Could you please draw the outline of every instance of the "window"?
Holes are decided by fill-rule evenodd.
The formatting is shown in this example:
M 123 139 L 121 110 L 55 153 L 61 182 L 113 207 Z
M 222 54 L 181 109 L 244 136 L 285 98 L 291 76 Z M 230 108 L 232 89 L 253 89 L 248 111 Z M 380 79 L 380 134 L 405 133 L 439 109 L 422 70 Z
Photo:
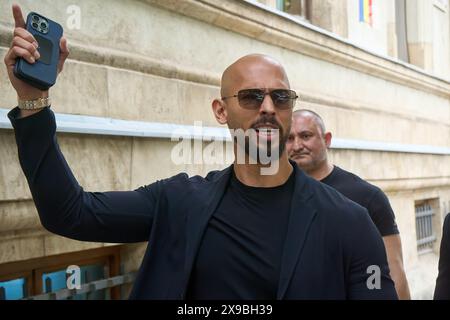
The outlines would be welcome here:
M 416 222 L 416 230 L 417 246 L 419 254 L 430 252 L 434 250 L 434 244 L 436 241 L 434 222 L 435 210 L 433 205 L 435 201 L 429 200 L 417 202 L 415 206 Z
M 18 262 L 9 263 L 1 265 L 0 280 L 0 300 L 28 299 L 37 296 L 41 299 L 99 300 L 121 299 L 120 285 L 131 282 L 133 277 L 119 276 L 120 258 L 119 251 L 121 247 L 113 246 L 96 249 Z M 71 265 L 79 266 L 81 290 L 71 291 L 67 289 L 67 279 L 71 274 L 66 273 L 67 267 Z
M 28 295 L 28 291 L 27 286 L 28 282 L 26 278 L 18 278 L 16 279 L 0 282 L 0 300 L 16 300 L 24 298 Z
M 48 293 L 55 292 L 67 288 L 67 281 L 68 275 L 66 272 L 66 268 L 49 272 L 38 272 L 39 279 L 42 281 L 42 293 Z M 109 277 L 109 274 L 107 264 L 106 264 L 100 260 L 95 264 L 86 264 L 84 265 L 76 264 L 80 266 L 81 284 L 85 284 L 90 283 L 96 280 L 100 280 Z M 80 294 L 69 297 L 68 299 L 75 300 L 107 300 L 111 299 L 110 290 L 103 289 L 103 290 Z
M 310 5 L 309 0 L 277 0 L 277 1 L 276 5 L 278 10 L 283 11 L 292 15 L 298 17 L 302 19 L 309 20 L 310 15 L 309 13 Z
M 396 28 L 397 50 L 397 55 L 399 59 L 406 62 L 410 63 L 408 48 L 407 30 L 406 19 L 406 0 L 395 0 L 395 9 L 396 19 L 395 17 L 396 24 Z

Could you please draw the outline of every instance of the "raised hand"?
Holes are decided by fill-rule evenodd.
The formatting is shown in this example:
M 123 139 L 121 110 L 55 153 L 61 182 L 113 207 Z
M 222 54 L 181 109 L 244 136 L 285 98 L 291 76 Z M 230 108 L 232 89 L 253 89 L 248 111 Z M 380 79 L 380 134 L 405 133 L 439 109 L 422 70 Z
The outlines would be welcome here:
M 26 24 L 21 9 L 18 5 L 14 4 L 12 7 L 13 16 L 15 21 L 14 37 L 9 50 L 4 59 L 10 81 L 17 93 L 19 99 L 30 100 L 48 96 L 48 90 L 44 91 L 38 89 L 30 85 L 16 77 L 13 72 L 16 59 L 21 58 L 25 59 L 28 63 L 33 64 L 40 56 L 38 50 L 38 44 L 35 38 L 26 29 Z M 60 41 L 60 52 L 58 66 L 58 75 L 62 70 L 66 59 L 69 54 L 66 38 L 62 37 Z

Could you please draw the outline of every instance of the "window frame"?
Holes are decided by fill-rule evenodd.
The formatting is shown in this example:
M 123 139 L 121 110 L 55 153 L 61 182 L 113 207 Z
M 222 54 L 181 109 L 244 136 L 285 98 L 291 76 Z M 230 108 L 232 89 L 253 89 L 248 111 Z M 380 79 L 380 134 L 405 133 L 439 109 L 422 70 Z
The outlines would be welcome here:
M 27 297 L 43 294 L 42 274 L 65 269 L 71 265 L 77 265 L 81 266 L 101 263 L 108 268 L 108 275 L 105 277 L 112 277 L 120 275 L 120 247 L 118 245 L 67 253 L 32 259 L 1 264 L 0 273 L 0 282 L 12 280 L 20 278 L 25 278 L 27 282 Z M 120 287 L 111 287 L 110 291 L 111 300 L 116 300 L 120 299 Z

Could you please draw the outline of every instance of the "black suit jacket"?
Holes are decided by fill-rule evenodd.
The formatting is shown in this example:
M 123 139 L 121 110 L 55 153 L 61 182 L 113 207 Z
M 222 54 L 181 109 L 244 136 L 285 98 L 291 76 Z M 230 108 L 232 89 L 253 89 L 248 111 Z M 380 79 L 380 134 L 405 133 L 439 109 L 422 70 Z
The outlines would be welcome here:
M 203 234 L 227 187 L 232 168 L 211 172 L 204 178 L 199 176 L 189 177 L 184 173 L 159 181 L 133 191 L 92 193 L 84 191 L 76 181 L 58 146 L 55 133 L 56 127 L 53 112 L 48 108 L 27 118 L 17 119 L 18 111 L 16 107 L 8 115 L 14 127 L 21 165 L 29 184 L 43 226 L 51 232 L 77 240 L 108 242 L 131 242 L 148 241 L 148 246 L 131 294 L 133 299 L 184 299 L 191 272 Z M 295 182 L 289 224 L 282 256 L 280 280 L 277 295 L 277 299 L 393 299 L 397 297 L 389 272 L 383 241 L 365 209 L 329 187 L 307 176 L 293 163 Z
M 443 227 L 441 244 L 440 248 L 439 271 L 438 276 L 436 281 L 436 285 L 434 295 L 434 300 L 450 300 L 450 214 L 447 214 L 444 223 Z

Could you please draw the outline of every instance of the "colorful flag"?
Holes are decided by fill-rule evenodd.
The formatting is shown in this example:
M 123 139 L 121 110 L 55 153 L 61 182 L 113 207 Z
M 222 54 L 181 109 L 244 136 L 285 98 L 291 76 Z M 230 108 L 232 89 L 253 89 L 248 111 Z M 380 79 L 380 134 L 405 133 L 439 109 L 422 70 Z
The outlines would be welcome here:
M 359 21 L 367 23 L 372 26 L 372 0 L 359 0 Z

